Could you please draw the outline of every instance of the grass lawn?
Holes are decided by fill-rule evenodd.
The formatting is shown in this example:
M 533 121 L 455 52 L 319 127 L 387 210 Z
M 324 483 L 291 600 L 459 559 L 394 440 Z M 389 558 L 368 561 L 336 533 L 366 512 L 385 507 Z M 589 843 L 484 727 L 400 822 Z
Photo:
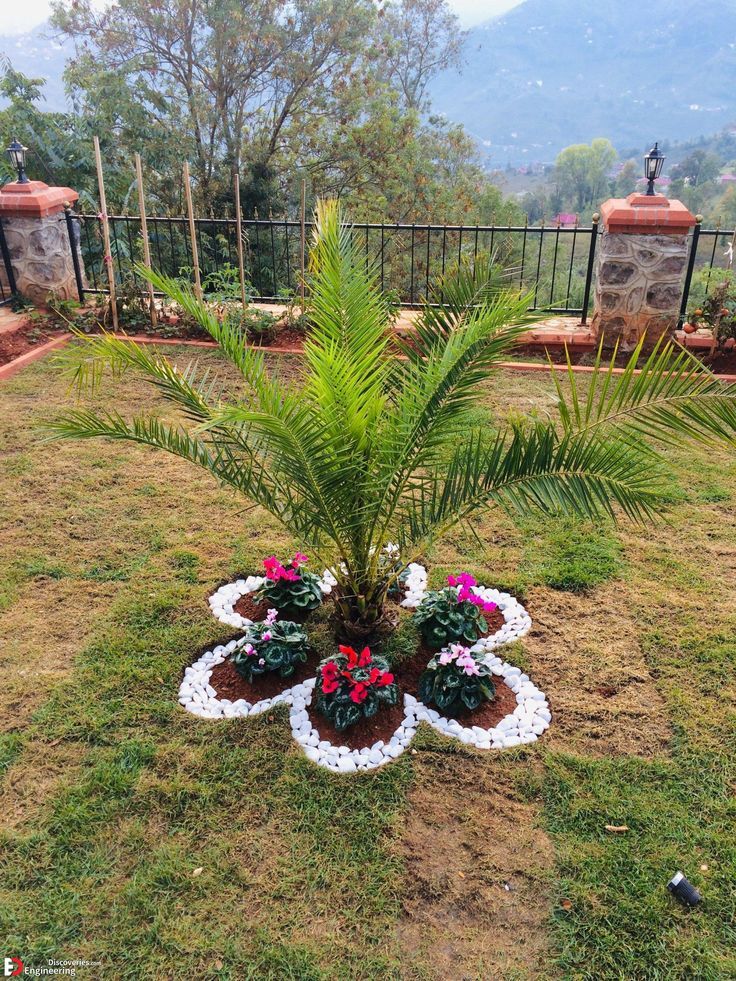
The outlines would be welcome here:
M 442 543 L 430 557 L 432 582 L 466 567 L 484 583 L 510 588 L 523 598 L 534 621 L 533 633 L 507 654 L 549 695 L 554 723 L 533 747 L 499 753 L 473 751 L 422 726 L 410 752 L 378 771 L 347 780 L 315 767 L 291 741 L 284 708 L 251 720 L 207 722 L 187 715 L 175 703 L 180 674 L 200 651 L 231 636 L 209 613 L 205 597 L 234 574 L 258 570 L 262 556 L 296 547 L 271 520 L 181 461 L 131 445 L 96 442 L 37 445 L 32 429 L 65 404 L 65 384 L 46 360 L 0 385 L 0 778 L 0 929 L 5 953 L 37 967 L 50 958 L 98 961 L 81 978 L 344 979 L 731 978 L 736 970 L 736 456 L 711 451 L 669 451 L 675 482 L 669 520 L 646 532 L 540 521 L 517 528 L 497 513 Z M 546 375 L 499 374 L 477 413 L 491 421 L 519 411 L 548 412 L 553 389 Z M 703 891 L 703 906 L 688 912 L 672 901 L 664 885 L 678 867 Z M 107 389 L 126 412 L 151 394 L 130 377 Z M 273 359 L 286 372 L 298 370 L 294 361 Z M 226 372 L 215 352 L 201 359 Z

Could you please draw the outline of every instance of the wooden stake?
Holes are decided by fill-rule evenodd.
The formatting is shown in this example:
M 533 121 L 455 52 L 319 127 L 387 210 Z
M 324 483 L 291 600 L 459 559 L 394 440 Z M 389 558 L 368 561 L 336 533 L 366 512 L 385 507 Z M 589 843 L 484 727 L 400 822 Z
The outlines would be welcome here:
M 242 223 L 240 197 L 239 173 L 234 173 L 234 190 L 236 222 L 237 247 L 242 308 L 246 309 L 246 297 L 242 232 Z
M 113 330 L 118 332 L 118 323 L 114 269 L 112 260 L 108 219 L 100 146 L 98 137 L 94 135 L 93 139 L 101 210 L 100 214 L 101 218 L 103 235 L 104 263 L 107 269 L 112 316 Z
M 144 264 L 147 270 L 152 271 L 150 252 L 150 245 L 148 235 L 143 185 L 142 166 L 140 154 L 135 152 L 135 166 L 136 172 L 141 230 L 143 249 Z M 157 322 L 153 284 L 148 280 L 149 302 L 149 308 L 152 327 L 155 327 Z
M 184 185 L 188 214 L 195 283 L 195 293 L 200 302 L 202 299 L 202 290 L 201 285 L 197 244 L 196 237 L 196 229 L 194 217 L 191 191 L 189 165 L 187 160 L 184 163 Z
M 301 186 L 301 212 L 300 216 L 301 226 L 301 311 L 303 316 L 305 309 L 305 258 L 306 254 L 305 231 L 306 186 L 306 180 L 303 178 Z

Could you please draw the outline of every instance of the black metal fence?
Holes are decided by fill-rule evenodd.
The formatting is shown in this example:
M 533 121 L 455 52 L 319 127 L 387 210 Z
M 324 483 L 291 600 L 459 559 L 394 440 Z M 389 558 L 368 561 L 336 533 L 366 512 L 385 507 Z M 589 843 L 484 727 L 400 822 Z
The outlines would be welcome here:
M 717 228 L 705 229 L 699 223 L 694 226 L 691 238 L 687 273 L 683 291 L 680 318 L 681 323 L 696 309 L 701 306 L 713 290 L 727 278 L 736 278 L 733 273 L 734 255 L 736 248 L 736 231 Z
M 7 244 L 2 220 L 0 220 L 0 306 L 10 302 L 17 291 L 14 271 L 12 267 L 10 253 Z
M 532 308 L 573 315 L 584 315 L 588 305 L 597 227 L 527 226 L 501 226 L 355 223 L 352 227 L 355 241 L 370 262 L 375 262 L 382 289 L 392 292 L 399 303 L 414 308 L 427 299 L 440 277 L 462 262 L 477 263 L 482 256 L 494 255 L 512 282 L 532 293 Z M 302 254 L 301 222 L 295 220 L 251 219 L 242 221 L 247 291 L 252 300 L 273 301 L 287 298 L 299 291 Z M 206 295 L 239 297 L 236 221 L 229 218 L 198 218 L 195 222 L 201 280 Z M 191 245 L 186 217 L 151 217 L 147 218 L 152 265 L 165 274 L 190 280 L 193 274 Z M 109 220 L 113 266 L 121 289 L 142 287 L 133 264 L 142 257 L 140 217 L 114 214 Z M 82 215 L 81 251 L 91 292 L 106 292 L 107 283 L 99 216 Z M 304 248 L 308 252 L 314 224 L 306 221 Z

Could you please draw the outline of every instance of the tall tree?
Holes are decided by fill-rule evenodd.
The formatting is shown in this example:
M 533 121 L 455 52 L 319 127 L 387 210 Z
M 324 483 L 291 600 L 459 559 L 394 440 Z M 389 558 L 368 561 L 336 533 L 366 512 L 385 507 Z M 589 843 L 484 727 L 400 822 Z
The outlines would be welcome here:
M 458 18 L 452 13 L 447 0 L 397 0 L 385 7 L 381 20 L 380 43 L 388 80 L 396 86 L 408 108 L 420 111 L 428 108 L 427 86 L 439 72 L 450 67 L 460 67 L 465 32 L 460 31 Z
M 608 139 L 596 138 L 589 144 L 572 145 L 564 149 L 558 156 L 555 163 L 555 178 L 564 202 L 579 211 L 598 205 L 602 196 L 606 195 L 609 189 L 608 173 L 617 158 L 616 150 Z
M 148 125 L 192 158 L 201 204 L 211 205 L 219 182 L 228 188 L 230 170 L 252 161 L 263 169 L 285 145 L 297 155 L 302 134 L 327 115 L 339 115 L 342 104 L 352 96 L 351 83 L 357 83 L 357 69 L 376 16 L 371 0 L 121 0 L 100 9 L 89 0 L 57 1 L 51 21 L 60 33 L 75 40 L 77 55 L 66 76 L 82 110 L 91 116 L 107 112 L 111 121 L 122 127 L 139 112 L 150 121 Z

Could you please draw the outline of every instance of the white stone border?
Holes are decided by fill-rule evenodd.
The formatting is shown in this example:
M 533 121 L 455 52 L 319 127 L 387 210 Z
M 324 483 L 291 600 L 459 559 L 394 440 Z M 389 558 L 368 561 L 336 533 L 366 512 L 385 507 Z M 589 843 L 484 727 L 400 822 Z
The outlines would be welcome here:
M 253 621 L 235 612 L 234 606 L 242 596 L 255 591 L 266 581 L 265 577 L 259 576 L 248 576 L 247 578 L 224 584 L 210 596 L 208 602 L 213 615 L 221 622 L 238 629 L 244 629 L 252 625 Z M 336 579 L 329 570 L 325 570 L 319 583 L 323 595 L 328 595 L 336 584 Z
M 234 607 L 242 596 L 255 591 L 267 580 L 261 576 L 251 576 L 224 584 L 210 596 L 208 602 L 213 615 L 221 622 L 238 629 L 244 629 L 251 625 L 253 621 L 236 613 Z M 404 581 L 405 597 L 401 605 L 407 608 L 418 607 L 427 589 L 427 572 L 425 567 L 417 563 L 410 563 L 408 567 L 408 575 Z M 337 581 L 330 570 L 324 570 L 319 586 L 325 596 L 330 594 Z
M 260 714 L 281 703 L 289 705 L 292 734 L 309 758 L 319 765 L 336 772 L 351 772 L 376 768 L 401 755 L 410 744 L 420 721 L 425 721 L 441 733 L 482 750 L 509 748 L 534 742 L 551 724 L 551 714 L 546 696 L 530 681 L 529 676 L 493 653 L 497 648 L 526 634 L 531 626 L 531 619 L 522 605 L 511 595 L 491 588 L 475 586 L 474 591 L 488 602 L 496 602 L 504 617 L 505 625 L 493 634 L 478 640 L 471 650 L 482 655 L 496 677 L 516 694 L 517 708 L 488 730 L 478 726 L 466 727 L 430 708 L 410 694 L 404 694 L 404 719 L 387 743 L 379 740 L 371 746 L 352 750 L 345 746 L 335 746 L 320 737 L 319 730 L 313 727 L 308 711 L 316 679 L 311 678 L 284 690 L 276 696 L 251 703 L 244 700 L 220 699 L 210 683 L 211 671 L 245 642 L 243 638 L 206 652 L 186 670 L 179 692 L 179 701 L 185 710 L 200 717 L 210 719 L 248 717 Z M 234 612 L 234 605 L 241 596 L 258 588 L 264 581 L 262 577 L 252 576 L 223 586 L 210 597 L 212 612 L 220 621 L 239 628 L 250 625 L 250 621 Z M 423 566 L 412 562 L 405 584 L 404 608 L 416 608 L 427 590 L 427 573 Z M 320 585 L 324 593 L 330 593 L 335 578 L 326 570 Z
M 546 695 L 533 684 L 528 675 L 495 655 L 487 655 L 484 659 L 494 674 L 516 694 L 517 708 L 502 718 L 494 727 L 487 729 L 478 726 L 464 727 L 457 720 L 445 718 L 438 712 L 417 701 L 416 715 L 417 721 L 425 721 L 442 734 L 454 737 L 463 743 L 472 745 L 479 749 L 505 749 L 534 742 L 551 724 L 551 714 Z

